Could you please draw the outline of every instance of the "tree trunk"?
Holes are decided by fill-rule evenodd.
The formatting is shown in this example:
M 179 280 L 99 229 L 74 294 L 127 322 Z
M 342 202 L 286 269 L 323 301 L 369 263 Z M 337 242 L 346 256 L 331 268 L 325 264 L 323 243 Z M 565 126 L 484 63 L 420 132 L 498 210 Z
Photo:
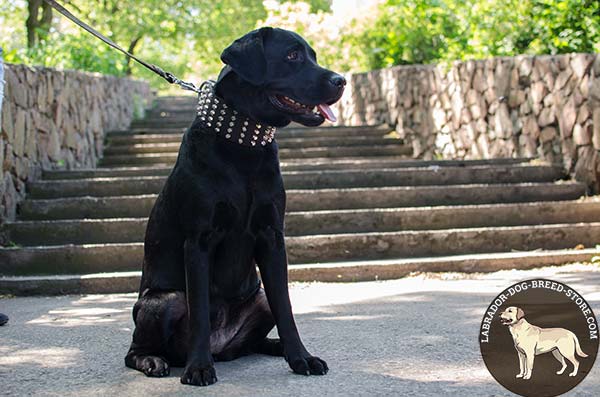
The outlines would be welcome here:
M 134 56 L 135 50 L 139 42 L 142 38 L 143 37 L 139 36 L 132 41 L 131 41 L 127 51 Z M 126 66 L 125 71 L 126 75 L 130 76 L 132 73 L 131 67 L 132 59 L 127 56 L 126 57 Z
M 42 0 L 28 0 L 28 17 L 26 21 L 27 35 L 27 44 L 29 48 L 34 47 L 41 38 L 45 38 L 48 34 L 51 26 L 52 18 L 52 7 L 47 3 Z M 41 7 L 42 13 L 41 17 L 39 16 Z

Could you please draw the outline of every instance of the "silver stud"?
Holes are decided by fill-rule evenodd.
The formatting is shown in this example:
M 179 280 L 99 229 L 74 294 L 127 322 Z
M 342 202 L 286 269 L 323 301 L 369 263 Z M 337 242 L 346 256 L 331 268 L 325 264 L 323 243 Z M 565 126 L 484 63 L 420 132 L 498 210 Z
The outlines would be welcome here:
M 248 121 L 246 121 L 248 120 L 244 121 L 243 125 L 246 126 L 248 125 Z
M 257 140 L 258 138 L 259 137 L 255 135 L 251 138 L 254 140 Z
M 221 116 L 219 116 L 218 119 L 219 121 L 223 121 L 223 117 Z
M 235 115 L 230 118 L 234 121 L 236 120 L 236 116 Z
M 231 127 L 235 126 L 234 125 L 234 122 L 230 122 L 229 125 Z
M 245 132 L 247 131 L 247 128 L 246 127 L 242 127 L 242 131 Z
M 217 122 L 216 125 L 217 127 L 221 127 L 221 123 L 219 122 Z
M 214 110 L 211 110 L 210 113 L 212 115 L 214 115 L 215 114 Z
M 226 130 L 230 133 L 233 131 L 231 130 L 233 129 L 229 128 Z
M 221 115 L 225 115 L 225 110 L 222 110 L 220 111 Z
M 252 141 L 251 140 L 251 145 L 254 146 L 256 145 L 256 142 Z
M 254 132 L 256 132 L 254 133 L 258 135 L 260 132 L 257 128 Z
M 262 146 L 266 146 L 266 141 L 262 141 L 261 144 Z
M 208 127 L 211 127 L 211 123 L 209 121 L 207 124 Z
M 272 138 L 269 138 L 268 141 L 270 144 L 272 142 Z
M 230 134 L 226 134 L 225 136 L 228 140 L 229 138 L 230 140 L 231 136 Z
M 207 118 L 211 121 L 214 119 L 212 118 L 214 117 L 210 116 Z
M 244 135 L 246 134 L 242 133 L 241 132 L 240 137 L 244 138 L 246 136 Z
M 223 104 L 224 109 L 227 109 L 228 108 L 227 104 Z
M 202 121 L 205 121 L 205 117 L 203 115 L 201 118 Z
M 238 141 L 241 145 L 243 143 L 243 139 L 240 138 Z
M 218 128 L 215 128 L 215 131 L 218 132 L 220 131 L 220 128 L 216 127 Z
M 233 110 L 233 114 L 236 115 L 237 115 L 238 112 L 235 110 Z
M 261 124 L 259 123 L 255 125 L 257 126 L 256 127 L 259 129 L 261 128 Z

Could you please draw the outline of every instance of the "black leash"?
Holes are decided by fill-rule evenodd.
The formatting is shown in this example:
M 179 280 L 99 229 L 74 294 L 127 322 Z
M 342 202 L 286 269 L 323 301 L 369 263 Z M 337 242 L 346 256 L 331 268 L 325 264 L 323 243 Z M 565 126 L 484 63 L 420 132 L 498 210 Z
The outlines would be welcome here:
M 129 57 L 163 78 L 169 83 L 178 85 L 183 89 L 193 91 L 200 94 L 200 89 L 191 83 L 183 81 L 170 73 L 153 64 L 148 63 L 129 53 L 111 40 L 100 33 L 96 30 L 80 20 L 65 8 L 57 2 L 53 0 L 43 0 L 55 9 L 61 14 L 100 40 Z

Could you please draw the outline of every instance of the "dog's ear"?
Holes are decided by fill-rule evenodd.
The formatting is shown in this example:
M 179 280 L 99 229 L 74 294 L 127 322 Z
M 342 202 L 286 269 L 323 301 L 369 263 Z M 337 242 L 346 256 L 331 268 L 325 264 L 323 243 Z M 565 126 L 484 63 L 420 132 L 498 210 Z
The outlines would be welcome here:
M 523 318 L 525 315 L 524 311 L 520 308 L 517 308 L 517 313 L 516 317 L 517 321 Z
M 232 68 L 240 77 L 254 85 L 262 85 L 265 81 L 265 75 L 267 71 L 267 65 L 264 48 L 264 41 L 267 36 L 273 29 L 269 27 L 265 27 L 252 31 L 236 40 L 221 53 L 221 60 Z

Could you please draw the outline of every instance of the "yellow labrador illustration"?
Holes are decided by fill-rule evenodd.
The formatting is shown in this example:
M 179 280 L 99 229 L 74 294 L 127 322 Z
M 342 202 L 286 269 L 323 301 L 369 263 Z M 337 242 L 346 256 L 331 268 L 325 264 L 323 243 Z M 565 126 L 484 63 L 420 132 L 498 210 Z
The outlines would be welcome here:
M 532 374 L 535 355 L 551 352 L 563 367 L 556 374 L 561 375 L 567 367 L 565 359 L 572 363 L 574 369 L 568 376 L 576 376 L 579 368 L 579 363 L 575 353 L 581 357 L 588 357 L 582 350 L 576 335 L 572 332 L 563 328 L 543 328 L 530 324 L 524 317 L 524 311 L 520 308 L 512 306 L 505 309 L 500 315 L 501 323 L 508 326 L 514 341 L 515 348 L 519 356 L 520 373 L 516 375 L 517 378 L 530 379 Z

